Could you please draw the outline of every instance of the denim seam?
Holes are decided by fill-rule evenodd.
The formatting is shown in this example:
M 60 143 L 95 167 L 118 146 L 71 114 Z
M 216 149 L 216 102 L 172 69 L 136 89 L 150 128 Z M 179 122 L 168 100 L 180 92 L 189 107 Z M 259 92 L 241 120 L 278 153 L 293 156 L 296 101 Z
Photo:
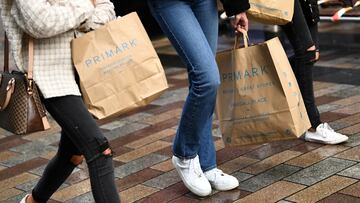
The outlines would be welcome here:
M 193 155 L 189 156 L 180 156 L 174 152 L 173 151 L 174 156 L 175 156 L 180 159 L 182 160 L 186 159 L 184 160 L 188 159 L 192 159 L 195 158 L 198 154 L 197 153 Z
M 96 176 L 100 185 L 101 190 L 100 188 L 100 190 L 102 194 L 102 198 L 106 201 L 103 202 L 108 202 L 106 195 L 106 192 L 104 191 L 105 187 L 103 185 L 101 180 L 100 180 L 101 178 L 99 174 L 98 168 L 102 166 L 98 166 L 98 163 L 95 161 L 97 173 L 96 172 Z
M 180 49 L 181 49 L 182 53 L 185 57 L 187 62 L 189 63 L 192 68 L 195 67 L 192 63 L 190 59 L 189 58 L 181 45 L 181 44 L 177 38 L 176 37 L 176 36 L 171 30 L 168 24 L 165 20 L 161 14 L 162 13 L 158 13 L 158 15 L 164 23 L 168 29 L 170 33 L 175 40 L 177 44 L 178 44 Z
M 157 14 L 161 19 L 169 31 L 169 32 L 174 39 L 178 45 L 180 49 L 181 50 L 183 55 L 185 56 L 185 60 L 189 63 L 192 70 L 194 70 L 194 66 L 184 50 L 179 41 L 176 37 L 176 36 L 171 30 L 168 24 L 161 14 L 162 13 L 157 13 Z M 191 108 L 197 108 L 198 106 L 198 102 L 195 101 L 194 103 L 195 105 Z M 188 125 L 190 125 L 190 128 L 193 128 L 193 124 L 190 122 L 188 122 Z M 191 114 L 192 119 L 195 117 L 193 116 L 195 115 Z M 183 137 L 182 135 L 182 139 L 185 139 L 184 135 Z M 182 151 L 185 151 L 185 149 L 182 149 Z M 193 76 L 196 77 L 196 75 Z M 194 86 L 193 88 L 195 88 Z

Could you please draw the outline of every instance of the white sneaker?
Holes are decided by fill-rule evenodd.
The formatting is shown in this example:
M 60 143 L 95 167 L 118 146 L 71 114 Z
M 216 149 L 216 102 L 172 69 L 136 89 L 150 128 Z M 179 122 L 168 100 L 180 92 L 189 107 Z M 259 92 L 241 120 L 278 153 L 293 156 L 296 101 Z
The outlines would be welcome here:
M 204 173 L 206 177 L 210 183 L 213 188 L 219 191 L 224 191 L 231 190 L 239 186 L 239 183 L 236 177 L 223 173 L 224 172 L 219 169 L 215 168 L 211 170 Z
M 183 182 L 188 189 L 195 194 L 202 197 L 210 195 L 212 191 L 211 186 L 209 182 L 205 176 L 200 166 L 199 158 L 197 155 L 195 158 L 182 160 L 178 158 L 175 156 L 172 157 L 172 162 Z
M 27 194 L 20 202 L 21 203 L 26 203 L 26 199 L 31 195 Z
M 322 123 L 316 128 L 316 132 L 312 132 L 308 131 L 305 133 L 305 140 L 311 142 L 316 142 L 326 144 L 338 144 L 344 142 L 348 140 L 348 137 L 339 133 L 335 132 L 328 124 L 329 123 Z

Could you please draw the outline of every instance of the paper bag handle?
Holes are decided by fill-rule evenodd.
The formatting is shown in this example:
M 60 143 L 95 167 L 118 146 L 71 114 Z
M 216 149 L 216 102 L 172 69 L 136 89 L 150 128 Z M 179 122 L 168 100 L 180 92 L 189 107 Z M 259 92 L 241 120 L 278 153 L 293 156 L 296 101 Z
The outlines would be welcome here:
M 239 42 L 241 37 L 241 34 L 243 39 L 244 45 L 246 47 L 248 47 L 249 42 L 249 38 L 247 33 L 248 32 L 244 30 L 244 31 L 239 32 L 241 33 L 236 34 L 235 39 L 234 47 L 233 48 L 234 50 L 238 48 L 239 48 L 240 44 Z

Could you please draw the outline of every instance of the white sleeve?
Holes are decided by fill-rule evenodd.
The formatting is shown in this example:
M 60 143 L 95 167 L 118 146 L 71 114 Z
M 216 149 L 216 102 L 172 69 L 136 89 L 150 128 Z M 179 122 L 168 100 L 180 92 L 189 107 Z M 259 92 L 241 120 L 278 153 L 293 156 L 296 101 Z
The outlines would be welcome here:
M 27 33 L 31 36 L 35 38 L 45 38 L 52 37 L 78 27 L 83 23 L 91 16 L 94 11 L 94 7 L 90 0 L 75 0 L 65 1 L 61 3 L 57 4 L 51 4 L 46 0 L 14 0 L 13 9 L 12 7 L 11 13 L 14 18 L 19 26 Z
M 91 16 L 88 19 L 85 24 L 81 26 L 80 30 L 85 31 L 89 31 L 95 29 L 100 26 L 116 18 L 116 16 L 113 3 L 108 0 L 96 0 L 95 9 Z

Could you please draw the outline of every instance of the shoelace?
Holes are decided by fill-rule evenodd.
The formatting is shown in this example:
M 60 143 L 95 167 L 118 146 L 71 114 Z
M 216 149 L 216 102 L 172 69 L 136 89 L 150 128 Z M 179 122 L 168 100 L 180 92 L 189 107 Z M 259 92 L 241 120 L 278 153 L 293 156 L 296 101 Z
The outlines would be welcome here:
M 200 165 L 201 164 L 196 164 L 195 161 L 195 159 L 191 159 L 193 160 L 190 160 L 190 167 L 193 168 L 194 172 L 199 178 L 202 177 L 202 171 Z
M 329 123 L 324 123 L 323 125 L 322 123 L 321 132 L 322 130 L 321 136 L 325 138 L 326 137 L 329 135 L 329 131 L 332 132 L 336 132 L 327 124 Z
M 224 176 L 225 175 L 222 170 L 216 168 L 215 171 L 215 176 L 220 175 L 220 176 Z

